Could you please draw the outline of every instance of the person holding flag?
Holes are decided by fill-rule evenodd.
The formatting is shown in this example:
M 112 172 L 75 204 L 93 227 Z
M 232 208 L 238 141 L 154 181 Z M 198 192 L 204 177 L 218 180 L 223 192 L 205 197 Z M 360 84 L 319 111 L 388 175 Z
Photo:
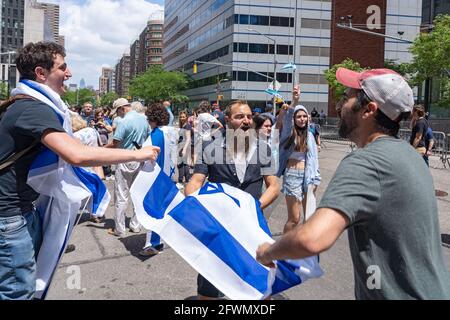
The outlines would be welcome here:
M 227 134 L 224 140 L 220 134 L 215 140 L 207 142 L 203 147 L 204 151 L 201 158 L 195 166 L 194 174 L 185 189 L 186 196 L 190 195 L 201 189 L 207 177 L 210 183 L 224 183 L 247 192 L 260 201 L 261 209 L 268 207 L 279 195 L 279 185 L 272 166 L 270 148 L 267 144 L 259 143 L 255 135 L 252 140 L 253 117 L 251 107 L 243 101 L 235 101 L 226 108 L 225 117 L 227 124 Z M 223 297 L 222 293 L 206 279 L 200 273 L 197 280 L 198 288 L 198 298 L 206 300 Z M 213 155 L 208 153 L 209 149 L 221 150 Z M 263 180 L 267 189 L 262 193 Z M 265 152 L 260 151 L 265 147 Z
M 438 209 L 432 177 L 420 154 L 406 142 L 397 138 L 401 121 L 410 117 L 414 104 L 414 93 L 404 78 L 393 70 L 385 69 L 366 70 L 360 73 L 340 67 L 336 73 L 336 80 L 347 88 L 336 108 L 339 119 L 339 135 L 355 143 L 359 148 L 343 159 L 322 198 L 317 210 L 304 225 L 298 225 L 273 244 L 262 244 L 257 251 L 257 259 L 266 266 L 275 267 L 275 260 L 293 258 L 298 259 L 319 254 L 331 248 L 343 232 L 347 229 L 354 272 L 356 299 L 372 300 L 450 299 L 450 277 L 444 261 L 439 228 Z
M 72 136 L 70 116 L 68 106 L 60 98 L 66 91 L 65 83 L 72 75 L 65 61 L 65 48 L 53 42 L 28 43 L 19 51 L 16 63 L 21 79 L 11 98 L 0 109 L 3 113 L 0 124 L 0 201 L 0 300 L 15 299 L 34 299 L 38 284 L 39 262 L 41 256 L 45 257 L 42 261 L 43 269 L 48 266 L 44 263 L 49 259 L 53 261 L 50 272 L 46 270 L 42 272 L 48 275 L 40 289 L 44 298 L 52 274 L 70 236 L 71 224 L 78 211 L 81 201 L 97 186 L 103 196 L 107 193 L 104 185 L 79 167 L 86 167 L 115 164 L 130 161 L 138 161 L 155 160 L 160 150 L 156 147 L 147 147 L 140 150 L 111 150 L 85 146 Z M 62 233 L 60 250 L 55 249 L 49 250 L 47 246 L 41 247 L 41 242 L 54 243 L 52 236 Z M 104 210 L 107 204 L 95 197 L 93 206 L 96 212 L 99 208 Z M 36 206 L 44 203 L 46 211 L 37 211 Z M 63 225 L 57 223 L 63 220 L 68 222 Z

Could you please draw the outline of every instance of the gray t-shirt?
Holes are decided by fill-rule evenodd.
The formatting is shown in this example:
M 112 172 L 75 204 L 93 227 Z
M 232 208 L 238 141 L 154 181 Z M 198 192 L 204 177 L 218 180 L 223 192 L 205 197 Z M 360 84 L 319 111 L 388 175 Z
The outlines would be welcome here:
M 369 145 L 348 155 L 340 164 L 322 199 L 319 208 L 330 208 L 339 210 L 349 218 L 350 224 L 348 231 L 349 241 L 355 276 L 355 293 L 357 299 L 450 299 L 450 278 L 448 269 L 444 262 L 441 244 L 437 205 L 432 177 L 425 163 L 418 153 L 407 142 L 389 137 L 381 137 Z

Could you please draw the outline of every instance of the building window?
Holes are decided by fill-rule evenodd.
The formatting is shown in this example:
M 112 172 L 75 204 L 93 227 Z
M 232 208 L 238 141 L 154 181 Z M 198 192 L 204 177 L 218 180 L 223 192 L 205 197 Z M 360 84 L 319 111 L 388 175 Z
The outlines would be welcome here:
M 300 49 L 300 55 L 303 56 L 314 56 L 329 57 L 330 55 L 330 48 L 324 47 L 304 46 L 303 45 Z
M 270 16 L 250 15 L 244 15 L 234 14 L 234 24 L 244 24 L 269 26 L 290 27 L 295 27 L 295 22 L 294 18 L 288 17 L 282 17 L 276 16 L 268 17 Z
M 239 24 L 248 24 L 249 22 L 249 16 L 247 15 L 240 15 L 239 18 Z
M 331 21 L 327 20 L 316 19 L 312 19 L 302 18 L 301 21 L 301 26 L 302 28 L 321 29 L 331 29 Z

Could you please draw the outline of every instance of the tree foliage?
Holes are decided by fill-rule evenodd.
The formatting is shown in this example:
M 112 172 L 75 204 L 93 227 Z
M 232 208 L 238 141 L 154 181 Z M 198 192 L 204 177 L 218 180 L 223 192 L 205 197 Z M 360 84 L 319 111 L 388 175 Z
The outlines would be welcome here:
M 156 65 L 158 66 L 153 66 L 143 74 L 133 79 L 131 83 L 129 91 L 131 96 L 135 99 L 144 99 L 147 103 L 170 99 L 175 102 L 184 102 L 189 99 L 181 92 L 187 88 L 188 80 L 185 74 L 177 71 L 165 71 L 162 66 Z
M 413 56 L 413 59 L 410 68 L 413 83 L 417 85 L 420 84 L 428 78 L 449 76 L 450 68 L 450 15 L 438 15 L 434 22 L 434 27 L 432 31 L 428 33 L 421 33 L 415 40 L 410 49 Z
M 112 106 L 113 102 L 117 99 L 119 98 L 118 94 L 114 92 L 108 92 L 101 96 L 100 99 L 100 105 L 103 106 Z
M 95 100 L 95 96 L 96 96 L 95 92 L 92 91 L 88 89 L 79 89 L 81 90 L 73 91 L 67 91 L 62 97 L 62 99 L 72 106 L 73 105 L 77 105 L 77 93 L 78 95 L 78 105 L 81 105 L 85 103 L 85 102 L 89 102 L 93 103 Z
M 8 97 L 8 83 L 6 82 L 0 82 L 0 100 L 6 100 Z
M 345 59 L 345 60 L 338 64 L 333 65 L 330 69 L 324 71 L 325 77 L 329 84 L 332 90 L 334 90 L 334 96 L 337 101 L 341 98 L 345 91 L 345 87 L 338 82 L 336 78 L 336 73 L 337 69 L 341 67 L 349 69 L 355 71 L 360 72 L 365 70 L 359 63 L 349 58 Z
M 438 15 L 434 21 L 434 27 L 432 31 L 428 33 L 423 33 L 415 40 L 410 49 L 413 56 L 413 60 L 409 66 L 409 72 L 411 80 L 411 84 L 415 85 L 419 85 L 428 78 L 435 78 L 440 85 L 440 98 L 437 104 L 442 107 L 450 108 L 450 15 Z

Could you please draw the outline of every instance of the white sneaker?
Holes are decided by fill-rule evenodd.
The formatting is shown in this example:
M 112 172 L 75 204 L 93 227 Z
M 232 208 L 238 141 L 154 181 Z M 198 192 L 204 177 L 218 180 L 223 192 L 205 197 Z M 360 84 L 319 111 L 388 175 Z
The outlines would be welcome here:
M 136 229 L 129 227 L 129 231 L 132 233 L 140 233 L 141 231 L 141 229 Z

